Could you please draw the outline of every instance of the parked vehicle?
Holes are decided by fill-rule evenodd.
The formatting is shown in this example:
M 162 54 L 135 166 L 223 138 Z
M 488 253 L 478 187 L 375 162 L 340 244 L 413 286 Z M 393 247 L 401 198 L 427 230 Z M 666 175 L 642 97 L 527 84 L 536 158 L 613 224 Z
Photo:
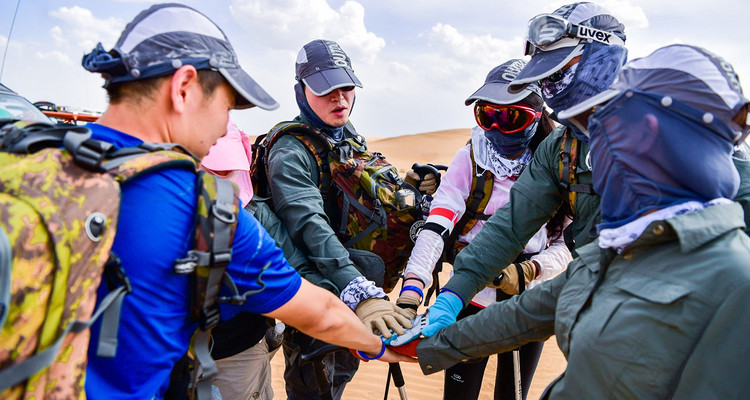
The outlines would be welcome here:
M 46 101 L 37 101 L 39 102 L 32 103 L 47 116 L 55 119 L 60 122 L 73 124 L 77 125 L 78 121 L 87 122 L 94 122 L 101 116 L 101 112 L 97 112 L 88 110 L 83 110 L 73 109 L 62 106 L 56 106 L 54 103 Z
M 2 84 L 0 84 L 0 119 L 17 119 L 30 120 L 47 123 L 53 123 L 56 122 L 52 120 L 25 98 Z

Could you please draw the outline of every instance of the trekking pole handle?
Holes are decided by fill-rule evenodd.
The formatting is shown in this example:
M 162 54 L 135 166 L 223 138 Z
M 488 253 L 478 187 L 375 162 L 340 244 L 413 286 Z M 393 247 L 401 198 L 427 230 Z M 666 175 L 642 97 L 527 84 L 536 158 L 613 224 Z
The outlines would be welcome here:
M 394 384 L 398 388 L 402 387 L 406 384 L 405 383 L 402 371 L 399 363 L 389 363 L 389 369 L 393 377 Z
M 500 273 L 497 277 L 494 278 L 492 284 L 495 286 L 499 286 L 502 281 L 503 277 L 504 277 L 504 273 Z
M 305 353 L 300 356 L 301 361 L 308 362 L 320 357 L 322 357 L 328 354 L 340 351 L 349 351 L 346 347 L 330 344 L 326 344 L 308 353 Z
M 437 166 L 432 164 L 422 164 L 414 163 L 411 168 L 419 176 L 420 180 L 424 180 L 425 176 L 431 173 L 435 176 L 437 185 L 439 188 L 441 177 L 441 175 L 439 171 L 440 167 L 444 170 L 447 170 L 447 167 L 441 165 Z

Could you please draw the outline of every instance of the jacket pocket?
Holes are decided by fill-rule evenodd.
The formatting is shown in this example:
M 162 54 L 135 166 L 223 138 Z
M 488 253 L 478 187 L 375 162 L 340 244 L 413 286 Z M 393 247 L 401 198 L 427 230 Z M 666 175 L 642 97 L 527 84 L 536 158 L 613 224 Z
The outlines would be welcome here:
M 585 352 L 591 356 L 593 370 L 605 370 L 612 395 L 619 398 L 648 398 L 653 395 L 663 398 L 681 364 L 690 352 L 695 339 L 693 329 L 699 322 L 700 317 L 691 315 L 695 300 L 688 285 L 658 280 L 641 275 L 627 273 L 617 277 L 608 290 L 601 290 L 594 298 L 590 315 L 575 330 L 574 337 L 586 348 Z

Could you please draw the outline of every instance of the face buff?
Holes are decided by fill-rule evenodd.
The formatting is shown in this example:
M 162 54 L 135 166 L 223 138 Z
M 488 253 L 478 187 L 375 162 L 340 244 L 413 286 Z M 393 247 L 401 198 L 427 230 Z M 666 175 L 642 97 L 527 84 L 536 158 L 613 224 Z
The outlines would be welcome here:
M 650 212 L 693 201 L 703 204 L 722 198 L 733 199 L 739 187 L 739 175 L 731 159 L 733 130 L 729 125 L 715 117 L 709 124 L 703 120 L 704 112 L 679 101 L 660 95 L 631 89 L 620 94 L 590 117 L 591 155 L 594 190 L 601 195 L 602 224 L 596 226 L 599 230 L 616 228 L 625 225 Z
M 550 82 L 549 78 L 542 80 L 542 91 L 545 102 L 557 113 L 574 106 L 600 93 L 609 87 L 616 78 L 619 71 L 626 61 L 627 57 L 627 51 L 624 47 L 614 45 L 610 46 L 596 42 L 585 46 L 582 56 L 581 61 L 563 72 L 562 78 L 557 82 Z M 572 127 L 579 140 L 588 142 L 588 138 L 576 127 L 567 120 L 561 118 L 560 122 L 567 126 Z
M 325 134 L 336 142 L 340 142 L 343 138 L 343 127 L 333 127 L 322 121 L 312 109 L 307 101 L 302 84 L 298 83 L 294 86 L 296 100 L 302 116 L 308 123 Z
M 526 149 L 535 133 L 538 121 L 536 121 L 523 130 L 510 134 L 506 134 L 496 128 L 484 131 L 484 135 L 496 153 L 504 157 L 514 156 Z

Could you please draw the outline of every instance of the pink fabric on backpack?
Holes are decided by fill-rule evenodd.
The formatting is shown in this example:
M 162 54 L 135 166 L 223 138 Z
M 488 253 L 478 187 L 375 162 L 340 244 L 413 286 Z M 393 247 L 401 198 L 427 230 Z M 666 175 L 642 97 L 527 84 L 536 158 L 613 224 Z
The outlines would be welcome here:
M 233 182 L 239 186 L 240 190 L 240 199 L 244 208 L 253 196 L 253 190 L 249 173 L 250 161 L 252 158 L 252 151 L 250 138 L 240 130 L 234 122 L 230 119 L 227 126 L 227 134 L 218 139 L 216 143 L 210 148 L 209 152 L 202 160 L 201 164 L 205 169 Z

